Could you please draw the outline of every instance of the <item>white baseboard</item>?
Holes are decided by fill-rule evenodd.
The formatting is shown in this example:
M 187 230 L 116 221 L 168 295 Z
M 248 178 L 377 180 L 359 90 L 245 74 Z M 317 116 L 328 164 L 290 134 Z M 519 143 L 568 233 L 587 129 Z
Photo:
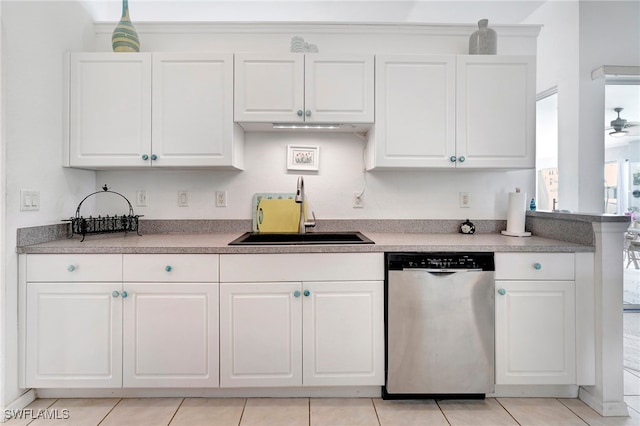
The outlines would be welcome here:
M 3 414 L 0 419 L 0 423 L 4 423 L 6 421 L 4 413 L 8 410 L 20 410 L 26 407 L 37 398 L 36 393 L 34 389 L 30 389 L 24 393 L 15 400 L 5 407 L 2 408 L 2 412 Z
M 602 417 L 624 416 L 629 416 L 628 405 L 623 401 L 605 402 L 598 398 L 583 387 L 580 387 L 578 398 L 601 415 Z
M 381 386 L 366 386 L 364 387 L 318 387 L 286 388 L 224 388 L 188 389 L 184 388 L 176 389 L 145 388 L 89 389 L 37 389 L 37 398 L 111 398 L 115 397 L 126 398 L 157 397 L 274 397 L 325 397 L 376 398 L 381 396 Z
M 485 395 L 488 397 L 525 397 L 534 398 L 538 397 L 555 398 L 578 398 L 578 385 L 495 385 L 495 393 Z

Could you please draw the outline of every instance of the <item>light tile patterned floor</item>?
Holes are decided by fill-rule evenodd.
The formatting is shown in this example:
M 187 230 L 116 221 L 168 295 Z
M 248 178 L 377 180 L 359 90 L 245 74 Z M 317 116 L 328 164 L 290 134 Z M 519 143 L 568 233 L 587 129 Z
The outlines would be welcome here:
M 175 425 L 203 426 L 208 425 L 228 425 L 243 426 L 252 425 L 373 426 L 449 425 L 494 426 L 504 425 L 559 426 L 583 425 L 640 426 L 640 412 L 630 409 L 631 417 L 615 417 L 603 418 L 578 399 L 532 398 L 489 398 L 485 400 L 411 401 L 386 401 L 375 398 L 166 398 L 131 398 L 123 399 L 38 399 L 28 408 L 56 410 L 60 413 L 68 409 L 69 419 L 10 420 L 5 424 L 10 426 L 23 425 L 83 425 L 87 426 L 108 425 L 134 425 L 138 426 Z

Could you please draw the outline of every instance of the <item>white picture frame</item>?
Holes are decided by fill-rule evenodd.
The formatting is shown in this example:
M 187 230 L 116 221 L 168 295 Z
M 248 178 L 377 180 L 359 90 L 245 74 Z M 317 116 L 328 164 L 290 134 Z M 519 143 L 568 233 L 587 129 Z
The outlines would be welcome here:
M 311 146 L 293 145 L 289 144 L 287 148 L 287 170 L 319 171 L 319 146 Z

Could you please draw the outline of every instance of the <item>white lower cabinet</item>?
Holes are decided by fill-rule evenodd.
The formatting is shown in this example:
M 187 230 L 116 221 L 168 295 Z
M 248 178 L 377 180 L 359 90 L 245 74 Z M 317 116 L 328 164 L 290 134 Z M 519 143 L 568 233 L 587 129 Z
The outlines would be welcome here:
M 218 283 L 127 283 L 125 287 L 129 297 L 124 301 L 123 324 L 123 387 L 218 387 Z
M 21 260 L 26 278 L 24 283 L 25 335 L 23 351 L 25 355 L 24 385 L 31 388 L 174 387 L 218 387 L 218 255 L 123 255 L 104 255 L 28 255 Z M 136 274 L 139 269 L 159 272 L 149 272 L 149 283 Z M 99 277 L 110 278 L 113 282 L 98 282 Z M 136 282 L 126 281 L 127 277 L 136 278 Z M 106 273 L 104 266 L 105 262 L 110 267 Z
M 313 386 L 359 386 L 384 384 L 383 261 L 382 254 L 307 254 L 303 255 L 221 255 L 220 314 L 220 387 Z M 336 280 L 310 281 L 311 275 Z M 359 275 L 368 280 L 359 281 L 349 277 Z M 244 278 L 255 278 L 250 282 L 241 280 Z M 262 276 L 259 282 L 256 275 Z
M 496 384 L 549 384 L 553 385 L 576 384 L 576 283 L 574 279 L 574 254 L 534 254 L 496 253 L 496 299 L 495 303 L 496 319 Z
M 111 294 L 115 291 L 119 292 L 121 285 L 117 283 L 71 283 L 40 282 L 27 284 L 26 301 L 26 386 L 31 388 L 48 387 L 78 387 L 87 388 L 118 387 L 122 386 L 122 299 Z

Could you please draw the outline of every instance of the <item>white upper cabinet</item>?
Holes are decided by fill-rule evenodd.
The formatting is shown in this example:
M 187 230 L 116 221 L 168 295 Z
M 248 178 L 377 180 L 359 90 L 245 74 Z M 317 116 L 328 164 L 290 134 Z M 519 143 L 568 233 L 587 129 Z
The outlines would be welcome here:
M 472 55 L 457 57 L 457 152 L 457 167 L 518 168 L 535 168 L 535 58 L 531 56 L 493 56 Z
M 69 55 L 69 133 L 65 141 L 65 166 L 93 169 L 131 167 L 223 167 L 242 168 L 242 132 L 233 122 L 233 54 L 190 53 L 133 53 L 124 55 L 111 53 L 73 53 Z
M 151 53 L 120 54 L 102 53 L 71 53 L 69 60 L 69 114 L 68 157 L 65 165 L 89 168 L 107 166 L 138 166 L 150 163 L 141 159 L 144 154 L 151 155 L 151 105 L 152 99 L 151 76 Z
M 455 56 L 421 55 L 377 55 L 376 60 L 376 111 L 374 145 L 370 143 L 368 149 L 369 163 L 381 167 L 450 167 L 449 157 L 455 153 Z
M 156 167 L 187 166 L 240 166 L 240 161 L 232 143 L 242 137 L 233 123 L 233 54 L 189 53 L 153 53 L 152 154 L 158 159 L 151 163 Z
M 447 55 L 381 55 L 376 57 L 376 111 L 375 128 L 369 133 L 367 168 L 482 168 L 513 169 L 535 167 L 535 58 L 531 56 Z
M 235 59 L 235 122 L 247 123 L 372 123 L 374 118 L 374 55 L 272 54 L 236 54 Z

